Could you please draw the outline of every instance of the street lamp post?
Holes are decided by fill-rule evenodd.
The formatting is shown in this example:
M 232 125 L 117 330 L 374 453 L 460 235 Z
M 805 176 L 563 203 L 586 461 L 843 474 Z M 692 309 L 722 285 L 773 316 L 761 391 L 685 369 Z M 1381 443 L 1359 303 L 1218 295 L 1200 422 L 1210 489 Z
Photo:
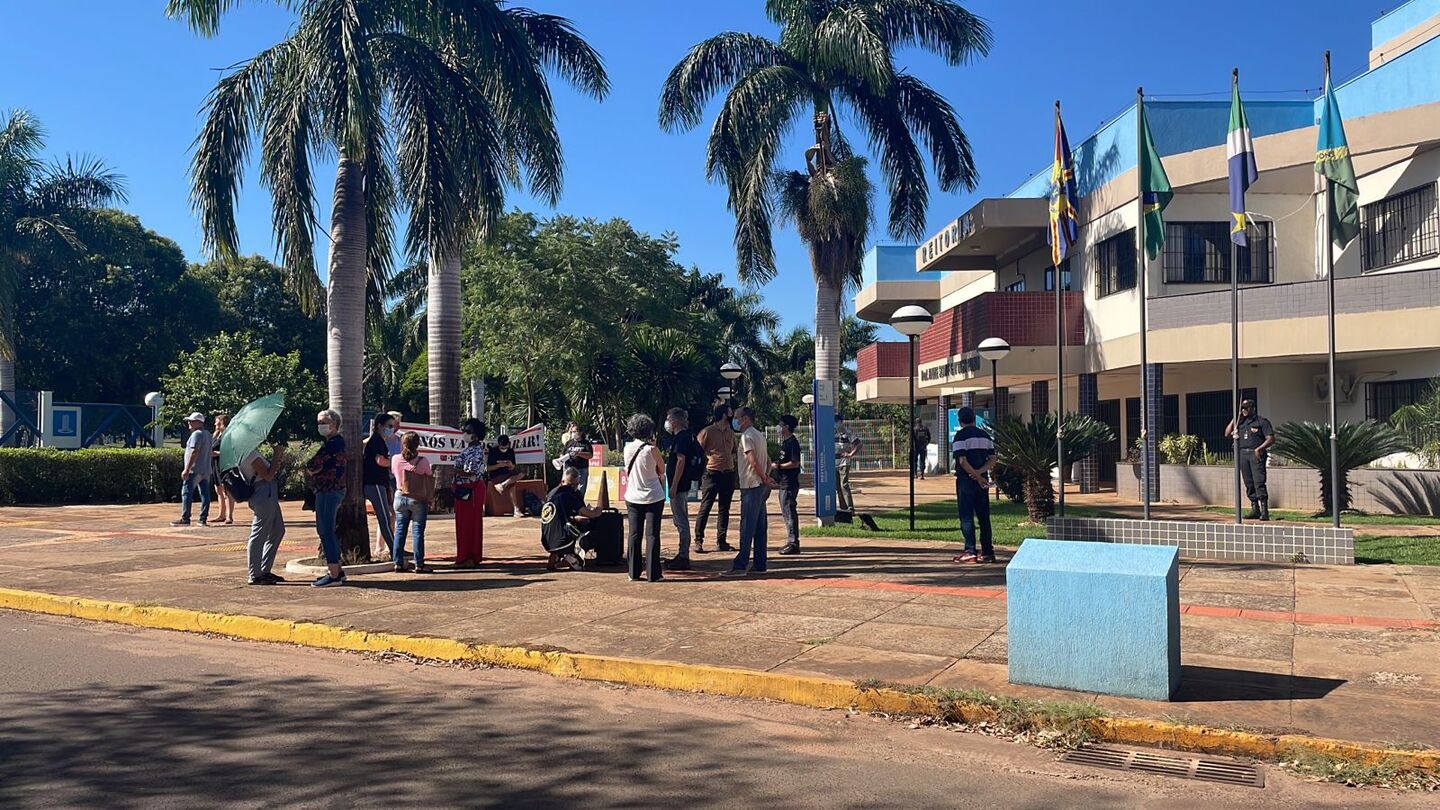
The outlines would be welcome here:
M 983 340 L 978 347 L 978 352 L 983 359 L 988 360 L 992 363 L 992 397 L 991 402 L 992 420 L 998 422 L 999 414 L 998 362 L 1006 357 L 1012 348 L 1003 338 L 993 337 Z M 998 500 L 999 494 L 998 489 L 996 496 Z M 1063 487 L 1063 473 L 1061 486 Z
M 899 332 L 908 337 L 909 349 L 909 361 L 907 371 L 909 387 L 909 419 L 907 423 L 907 431 L 909 435 L 909 530 L 915 531 L 915 498 L 916 452 L 914 436 L 915 409 L 916 343 L 919 336 L 929 328 L 933 321 L 931 313 L 923 307 L 913 305 L 900 308 L 893 313 L 890 324 Z

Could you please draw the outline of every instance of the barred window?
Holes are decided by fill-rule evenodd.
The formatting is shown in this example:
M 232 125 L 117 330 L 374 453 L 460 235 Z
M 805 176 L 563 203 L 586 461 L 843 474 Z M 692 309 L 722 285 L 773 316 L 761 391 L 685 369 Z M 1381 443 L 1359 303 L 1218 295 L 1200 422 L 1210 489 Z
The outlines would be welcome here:
M 1105 297 L 1114 293 L 1135 288 L 1137 284 L 1137 259 L 1135 241 L 1135 231 L 1131 229 L 1098 243 L 1095 248 L 1095 255 L 1098 281 L 1099 297 Z
M 1431 391 L 1432 381 L 1428 379 L 1413 379 L 1393 381 L 1366 383 L 1366 415 L 1368 419 L 1376 421 L 1388 421 L 1400 408 L 1427 399 Z
M 1005 287 L 1005 291 L 1010 292 L 1024 292 L 1026 289 L 1026 282 L 1023 277 Z
M 1069 266 L 1070 260 L 1067 258 L 1061 262 L 1061 274 L 1064 292 L 1073 290 L 1071 271 Z M 1055 291 L 1055 267 L 1046 268 L 1044 275 L 1044 290 L 1050 292 Z
M 1436 189 L 1433 183 L 1385 199 L 1362 207 L 1362 240 L 1363 270 L 1370 271 L 1440 255 L 1440 215 L 1437 211 Z
M 1165 247 L 1163 256 L 1166 282 L 1175 284 L 1198 283 L 1229 283 L 1231 254 L 1230 225 L 1224 222 L 1167 222 Z M 1273 281 L 1274 248 L 1272 236 L 1272 223 L 1267 221 L 1252 221 L 1247 224 L 1247 239 L 1249 246 L 1237 249 L 1241 283 L 1269 283 Z

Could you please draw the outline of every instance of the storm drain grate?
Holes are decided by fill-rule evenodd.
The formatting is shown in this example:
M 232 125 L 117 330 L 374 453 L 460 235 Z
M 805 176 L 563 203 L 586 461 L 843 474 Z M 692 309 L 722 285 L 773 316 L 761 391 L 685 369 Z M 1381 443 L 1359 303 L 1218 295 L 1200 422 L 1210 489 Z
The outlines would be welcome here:
M 1088 746 L 1063 754 L 1062 760 L 1070 763 L 1128 771 L 1140 772 L 1242 786 L 1264 787 L 1263 775 L 1255 766 L 1234 761 L 1214 759 L 1182 754 L 1176 755 L 1093 746 Z

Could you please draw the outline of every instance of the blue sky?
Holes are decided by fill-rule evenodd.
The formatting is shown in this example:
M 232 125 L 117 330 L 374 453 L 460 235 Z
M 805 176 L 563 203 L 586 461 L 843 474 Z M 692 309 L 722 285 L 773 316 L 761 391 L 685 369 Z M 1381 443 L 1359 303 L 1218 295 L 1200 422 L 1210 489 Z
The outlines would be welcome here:
M 1062 98 L 1073 143 L 1129 104 L 1139 83 L 1153 96 L 1227 95 L 1229 70 L 1238 65 L 1246 93 L 1258 99 L 1308 96 L 1321 84 L 1321 54 L 1333 49 L 1337 79 L 1363 70 L 1368 53 L 1368 23 L 1401 0 L 1268 0 L 1250 3 L 1138 1 L 975 0 L 966 6 L 989 21 L 996 35 L 992 54 L 972 65 L 954 69 L 921 52 L 903 52 L 898 63 L 939 89 L 959 111 L 977 157 L 982 181 L 974 193 L 932 194 L 929 218 L 932 232 L 960 214 L 978 197 L 1007 194 L 1050 160 L 1052 100 Z M 241 61 L 284 36 L 292 18 L 261 0 L 240 6 L 213 40 L 200 39 L 163 15 L 164 0 L 0 0 L 0 109 L 27 108 L 44 121 L 53 153 L 81 152 L 99 156 L 127 176 L 131 209 L 151 228 L 177 241 L 192 260 L 201 260 L 199 231 L 188 204 L 188 161 L 202 103 L 222 67 Z M 656 123 L 657 96 L 664 76 L 693 44 L 724 29 L 773 33 L 760 0 L 530 0 L 522 5 L 570 16 L 606 60 L 614 88 L 603 104 L 558 89 L 557 101 L 568 166 L 564 198 L 556 210 L 582 216 L 625 217 L 645 231 L 677 233 L 683 262 L 733 277 L 732 223 L 722 189 L 704 178 L 705 127 L 680 135 L 665 134 Z M 781 275 L 763 290 L 787 326 L 808 324 L 813 319 L 813 290 L 804 249 L 792 230 L 776 234 Z M 273 256 L 268 200 L 251 176 L 238 209 L 243 250 Z M 790 150 L 798 169 L 805 144 L 798 136 Z M 544 210 L 521 193 L 514 204 Z M 881 223 L 871 240 L 889 241 Z M 328 201 L 329 177 L 316 184 Z

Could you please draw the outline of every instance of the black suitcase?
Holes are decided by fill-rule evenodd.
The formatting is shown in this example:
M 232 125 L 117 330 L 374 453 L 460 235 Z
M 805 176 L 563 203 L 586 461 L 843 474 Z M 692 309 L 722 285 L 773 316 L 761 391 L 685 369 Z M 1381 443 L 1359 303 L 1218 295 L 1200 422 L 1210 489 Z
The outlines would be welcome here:
M 581 548 L 595 551 L 595 557 L 587 561 L 587 565 L 616 566 L 625 564 L 624 549 L 624 517 L 615 509 L 605 509 L 602 514 L 591 520 L 588 528 L 580 542 Z

